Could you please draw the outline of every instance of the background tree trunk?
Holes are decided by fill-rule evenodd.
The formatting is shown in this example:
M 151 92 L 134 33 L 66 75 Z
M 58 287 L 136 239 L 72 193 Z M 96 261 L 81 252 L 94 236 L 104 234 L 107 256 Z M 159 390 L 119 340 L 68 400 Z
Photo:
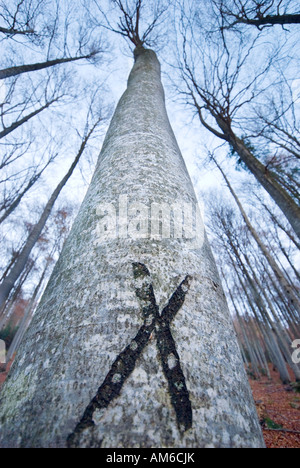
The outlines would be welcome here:
M 83 140 L 80 148 L 69 170 L 57 186 L 50 197 L 42 213 L 38 222 L 34 225 L 32 230 L 29 235 L 25 244 L 10 272 L 4 279 L 0 285 L 0 307 L 2 307 L 14 287 L 16 282 L 24 269 L 32 251 L 38 240 L 49 218 L 53 208 L 62 190 L 68 182 L 79 162 L 82 155 L 83 154 L 89 139 L 99 122 L 98 120 Z
M 18 66 L 11 67 L 6 69 L 0 70 L 0 80 L 12 77 L 17 76 L 24 73 L 28 73 L 48 68 L 62 64 L 68 63 L 85 59 L 91 58 L 92 54 L 90 55 L 81 56 L 75 57 L 71 57 L 59 58 L 54 60 L 50 60 L 45 62 L 32 64 L 26 64 Z
M 199 240 L 156 235 L 150 238 L 144 233 L 149 232 L 149 213 L 142 208 L 156 202 L 171 207 L 175 203 L 197 205 L 195 193 L 166 114 L 163 90 L 160 79 L 160 65 L 154 52 L 140 48 L 124 94 L 119 103 L 109 129 L 90 188 L 39 307 L 26 334 L 1 396 L 0 446 L 21 447 L 262 447 L 264 443 L 236 337 L 212 254 L 205 235 Z M 119 217 L 118 236 L 114 235 L 115 225 L 105 214 L 104 204 L 113 204 Z M 99 228 L 106 221 L 106 240 L 99 239 Z M 118 206 L 120 195 L 123 202 L 128 199 L 128 211 Z M 164 224 L 159 231 L 168 232 Z

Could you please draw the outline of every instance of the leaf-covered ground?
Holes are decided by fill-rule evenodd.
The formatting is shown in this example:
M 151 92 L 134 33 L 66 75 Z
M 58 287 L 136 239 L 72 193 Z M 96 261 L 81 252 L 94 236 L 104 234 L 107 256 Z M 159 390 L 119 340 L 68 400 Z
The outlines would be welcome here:
M 260 421 L 262 425 L 264 437 L 267 448 L 300 448 L 300 393 L 296 393 L 290 386 L 282 385 L 277 373 L 270 369 L 272 378 L 270 382 L 266 377 L 259 380 L 250 380 L 250 382 Z

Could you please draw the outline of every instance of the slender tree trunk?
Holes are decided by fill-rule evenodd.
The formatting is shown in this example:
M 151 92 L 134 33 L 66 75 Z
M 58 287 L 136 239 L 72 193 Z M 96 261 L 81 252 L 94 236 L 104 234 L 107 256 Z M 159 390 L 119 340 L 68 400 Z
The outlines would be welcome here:
M 260 377 L 259 369 L 258 368 L 256 359 L 253 353 L 253 350 L 248 338 L 242 317 L 240 315 L 238 308 L 231 292 L 228 286 L 228 285 L 227 281 L 225 276 L 224 279 L 227 287 L 228 293 L 234 308 L 239 325 L 244 339 L 245 345 L 247 349 L 251 364 L 252 370 L 253 371 L 256 378 Z
M 246 18 L 241 17 L 236 20 L 235 23 L 241 23 L 255 26 L 259 28 L 263 26 L 285 25 L 292 24 L 300 24 L 300 14 L 294 14 L 288 14 L 268 15 L 264 16 L 266 17 L 256 18 Z
M 39 172 L 39 173 L 32 177 L 32 178 L 28 183 L 26 187 L 23 190 L 15 199 L 11 204 L 0 217 L 0 224 L 4 222 L 14 211 L 19 205 L 24 196 L 33 186 L 41 176 L 47 167 L 48 167 L 49 163 Z
M 23 286 L 32 270 L 34 266 L 34 261 L 28 262 L 21 275 L 18 282 L 15 286 L 15 289 L 12 296 L 7 303 L 4 301 L 0 310 L 0 330 L 2 330 L 6 325 L 8 323 L 13 311 L 15 303 L 19 299 Z
M 54 99 L 46 104 L 40 108 L 22 118 L 16 122 L 15 122 L 0 132 L 0 139 L 1 139 L 7 136 L 27 122 L 33 118 L 38 115 L 46 109 L 50 107 L 55 101 L 56 103 L 58 99 Z
M 253 343 L 250 342 L 243 322 L 239 314 L 238 316 L 239 322 L 242 330 L 246 346 L 247 347 L 251 363 L 252 370 L 256 378 L 260 379 L 259 365 L 253 349 Z
M 249 288 L 246 287 L 235 264 L 233 262 L 233 266 L 236 272 L 238 278 L 246 296 L 249 304 L 258 324 L 260 324 L 259 318 L 250 296 L 249 291 L 253 297 L 254 302 L 259 311 L 263 321 L 267 330 L 273 326 L 263 301 L 253 281 L 238 255 L 236 249 L 234 252 L 243 275 L 246 279 Z M 284 384 L 292 382 L 289 374 L 282 354 L 273 331 L 272 329 L 266 341 L 272 358 L 272 361 L 276 366 L 280 374 L 280 378 Z M 261 332 L 265 335 L 264 329 L 260 327 Z
M 234 134 L 227 122 L 219 117 L 215 117 L 217 122 L 224 135 L 224 139 L 229 142 L 249 170 L 256 178 L 273 199 L 286 217 L 297 235 L 300 239 L 300 208 L 294 200 L 276 179 L 276 174 L 268 170 L 251 152 L 245 145 L 243 141 Z
M 269 208 L 268 206 L 263 203 L 262 204 L 262 205 L 266 211 L 267 211 L 275 225 L 279 227 L 290 239 L 296 247 L 300 250 L 300 244 L 298 240 L 294 236 L 290 230 L 286 228 L 282 222 L 275 216 Z
M 45 278 L 47 272 L 51 261 L 47 261 L 47 262 L 42 275 L 35 289 L 32 297 L 29 303 L 26 308 L 23 319 L 22 319 L 17 332 L 13 339 L 13 340 L 7 352 L 6 358 L 6 362 L 9 363 L 14 354 L 17 350 L 19 346 L 32 317 L 33 312 L 36 305 L 36 301 L 39 294 Z
M 8 28 L 0 27 L 0 33 L 2 33 L 8 36 L 21 35 L 29 35 L 29 36 L 34 34 L 34 30 L 29 29 L 24 31 L 13 28 Z
M 243 347 L 243 343 L 239 343 L 242 356 L 245 367 L 246 365 L 247 371 L 248 372 L 250 368 L 249 366 L 249 363 L 247 358 Z
M 256 285 L 257 290 L 261 292 L 261 296 L 265 299 L 267 305 L 273 317 L 273 321 L 270 324 L 274 330 L 282 350 L 284 356 L 286 360 L 292 369 L 298 382 L 300 379 L 300 366 L 292 362 L 291 354 L 292 355 L 291 341 L 285 329 L 283 329 L 275 311 L 273 305 L 268 296 L 264 287 L 260 283 L 257 277 L 255 271 L 251 267 L 250 261 L 245 254 L 245 259 L 249 268 L 251 268 L 251 275 Z
M 24 73 L 32 72 L 52 67 L 61 64 L 72 62 L 89 58 L 91 56 L 82 56 L 78 57 L 73 57 L 57 59 L 39 63 L 16 66 L 5 69 L 0 70 L 0 80 L 5 79 L 11 77 L 17 76 Z
M 197 238 L 192 235 L 191 207 L 196 211 L 197 201 L 191 182 L 166 114 L 159 62 L 154 52 L 140 48 L 135 55 L 136 60 L 128 82 L 128 88 L 119 103 L 111 123 L 90 188 L 38 309 L 25 336 L 12 371 L 4 385 L 1 402 L 0 446 L 47 447 L 251 447 L 264 445 L 257 416 L 234 330 L 212 254 L 205 235 Z M 181 208 L 185 209 L 184 227 Z
M 53 207 L 62 190 L 72 175 L 84 151 L 89 138 L 95 128 L 94 126 L 93 128 L 89 133 L 82 143 L 79 151 L 68 172 L 58 185 L 52 194 L 37 224 L 33 228 L 29 235 L 27 240 L 15 263 L 10 272 L 3 281 L 0 286 L 0 308 L 4 304 L 26 264 L 32 251 L 42 232 L 51 213 Z
M 242 317 L 239 311 L 238 305 L 237 305 L 231 290 L 226 277 L 222 269 L 222 275 L 224 279 L 227 289 L 227 291 L 233 305 L 244 339 L 245 344 L 251 361 L 254 372 L 259 379 L 260 373 L 256 365 L 255 360 L 253 356 L 252 344 L 250 344 L 246 331 L 244 319 L 244 314 Z M 258 351 L 258 355 L 261 363 L 261 367 L 266 370 L 265 371 L 269 378 L 271 378 L 268 366 L 265 357 L 263 350 L 260 354 Z M 242 360 L 246 363 L 245 359 Z
M 13 252 L 11 259 L 9 263 L 6 268 L 6 269 L 3 273 L 2 278 L 1 276 L 1 281 L 3 281 L 5 277 L 6 277 L 13 265 L 16 261 L 18 257 L 19 253 L 21 250 L 21 248 L 19 252 Z M 1 316 L 1 312 L 0 314 Z
M 291 382 L 291 378 L 287 369 L 287 367 L 283 356 L 278 344 L 276 336 L 272 329 L 266 327 L 265 339 L 269 346 L 269 351 L 271 355 L 272 361 L 276 367 L 280 375 L 280 378 L 283 384 L 288 384 Z
M 244 163 L 273 199 L 286 217 L 297 235 L 300 239 L 300 209 L 297 204 L 276 179 L 274 174 L 270 171 L 251 154 L 240 140 L 236 138 L 232 143 L 234 147 Z
M 251 223 L 242 205 L 232 187 L 229 181 L 221 167 L 214 158 L 215 163 L 222 174 L 225 181 L 235 201 L 246 224 L 255 241 L 265 257 L 273 271 L 290 304 L 300 313 L 300 303 L 298 297 L 294 294 L 293 287 L 290 285 L 280 267 L 276 261 L 270 253 L 268 249 L 262 241 L 260 237 Z

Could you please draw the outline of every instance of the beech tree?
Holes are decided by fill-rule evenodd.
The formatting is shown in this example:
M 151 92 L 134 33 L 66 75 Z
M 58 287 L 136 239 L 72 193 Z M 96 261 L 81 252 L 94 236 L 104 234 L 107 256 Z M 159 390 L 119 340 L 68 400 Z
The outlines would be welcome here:
M 134 46 L 134 65 L 129 77 L 127 89 L 119 102 L 107 133 L 91 185 L 41 302 L 23 341 L 15 363 L 1 393 L 0 442 L 2 447 L 204 447 L 260 447 L 264 445 L 260 428 L 234 331 L 215 264 L 199 214 L 195 193 L 166 112 L 158 58 L 153 50 L 147 48 L 157 16 L 148 23 L 142 20 L 148 5 L 141 1 L 133 2 L 119 0 L 112 2 L 119 13 L 119 26 L 112 27 L 127 37 Z
M 281 52 L 290 46 L 291 56 L 294 43 L 291 39 L 269 49 L 265 45 L 264 32 L 248 33 L 246 38 L 233 32 L 220 29 L 221 19 L 195 5 L 185 2 L 180 12 L 181 33 L 178 46 L 180 76 L 178 88 L 187 101 L 194 109 L 202 126 L 221 141 L 228 143 L 230 150 L 228 154 L 237 155 L 240 165 L 251 173 L 273 199 L 290 223 L 297 236 L 300 237 L 300 216 L 297 168 L 299 153 L 299 133 L 295 111 L 295 102 L 290 84 L 292 77 L 292 65 L 283 69 L 280 64 L 286 62 Z M 261 51 L 261 58 L 257 56 L 257 50 Z M 295 53 L 291 63 L 297 58 Z
M 74 62 L 89 66 L 98 64 L 103 57 L 104 45 L 100 31 L 95 31 L 93 26 L 87 21 L 83 8 L 80 12 L 69 0 L 14 0 L 0 3 L 0 44 L 1 50 L 0 73 L 0 182 L 3 195 L 1 202 L 1 222 L 5 222 L 31 192 L 32 188 L 44 178 L 46 171 L 59 154 L 61 147 L 59 139 L 62 132 L 62 121 L 60 112 L 65 112 L 63 121 L 67 129 L 74 125 L 75 117 L 69 118 L 72 112 L 74 117 L 80 114 L 75 108 L 76 101 L 88 97 L 87 82 L 92 74 L 87 73 L 88 78 L 76 81 L 78 68 Z
M 279 372 L 283 383 L 287 384 L 292 381 L 287 365 L 293 369 L 296 380 L 299 380 L 299 368 L 291 359 L 292 343 L 299 333 L 299 313 L 280 291 L 280 287 L 276 283 L 276 275 L 265 252 L 253 236 L 249 218 L 223 170 L 223 175 L 239 209 L 239 215 L 222 195 L 222 205 L 215 196 L 207 203 L 210 215 L 210 235 L 214 249 L 217 253 L 217 262 L 222 272 L 222 278 L 226 286 L 226 292 L 232 306 L 233 316 L 237 317 L 242 331 L 240 337 L 251 362 L 251 370 L 257 378 L 264 367 L 255 350 L 257 346 L 256 340 L 251 329 L 254 322 L 256 331 L 261 338 L 266 359 L 274 364 Z M 260 225 L 257 232 L 260 239 L 264 238 L 264 243 L 266 246 L 270 238 L 269 229 L 265 233 Z M 280 254 L 276 250 L 275 262 L 280 265 Z M 296 286 L 297 282 L 292 278 L 291 287 Z M 295 295 L 300 292 L 295 287 Z M 222 169 L 218 163 L 218 169 Z M 255 224 L 259 224 L 257 218 Z M 294 261 L 292 255 L 290 261 Z
M 232 195 L 249 230 L 254 239 L 273 271 L 280 285 L 288 300 L 295 308 L 300 316 L 300 306 L 299 297 L 294 293 L 293 289 L 293 285 L 289 282 L 284 273 L 281 269 L 279 265 L 270 252 L 251 223 L 243 207 L 234 190 L 222 168 L 214 157 L 212 155 L 212 158 L 222 175 L 230 192 Z
M 92 123 L 87 118 L 87 124 L 85 131 L 80 147 L 74 160 L 68 171 L 57 186 L 50 197 L 42 213 L 40 218 L 31 231 L 26 242 L 15 263 L 12 267 L 9 273 L 5 278 L 0 285 L 0 308 L 2 308 L 16 282 L 22 273 L 32 251 L 41 234 L 50 215 L 54 205 L 66 184 L 69 180 L 78 164 L 86 148 L 91 137 L 103 119 L 99 109 Z

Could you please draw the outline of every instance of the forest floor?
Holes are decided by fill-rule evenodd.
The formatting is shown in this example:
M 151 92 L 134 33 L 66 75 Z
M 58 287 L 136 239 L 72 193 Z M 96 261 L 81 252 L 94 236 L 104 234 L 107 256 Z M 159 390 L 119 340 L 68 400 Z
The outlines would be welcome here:
M 259 417 L 263 430 L 264 437 L 267 448 L 300 448 L 300 393 L 296 393 L 291 386 L 282 384 L 279 377 L 279 374 L 270 367 L 272 381 L 265 377 L 258 380 L 249 380 Z
M 267 448 L 300 448 L 300 393 L 296 393 L 291 386 L 283 385 L 279 378 L 279 374 L 270 367 L 272 381 L 265 377 L 258 380 L 249 379 L 258 414 L 263 430 L 264 437 Z M 0 388 L 7 376 L 9 368 L 5 373 L 0 371 Z

